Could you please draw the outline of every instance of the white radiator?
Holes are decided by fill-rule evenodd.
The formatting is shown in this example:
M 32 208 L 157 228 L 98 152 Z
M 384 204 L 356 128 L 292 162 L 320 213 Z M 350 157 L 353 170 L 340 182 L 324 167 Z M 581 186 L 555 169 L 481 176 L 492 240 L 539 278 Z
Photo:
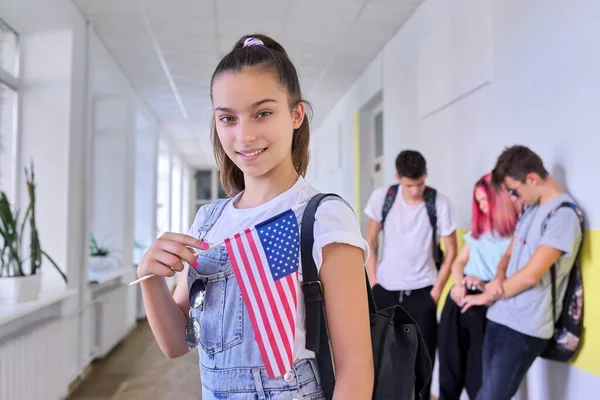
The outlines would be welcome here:
M 66 331 L 62 329 L 64 320 L 58 319 L 47 323 L 41 326 L 36 326 L 32 331 L 5 339 L 0 345 L 0 400 L 58 400 L 66 397 L 68 384 L 68 363 L 65 358 L 66 350 L 65 345 L 68 339 L 65 335 Z

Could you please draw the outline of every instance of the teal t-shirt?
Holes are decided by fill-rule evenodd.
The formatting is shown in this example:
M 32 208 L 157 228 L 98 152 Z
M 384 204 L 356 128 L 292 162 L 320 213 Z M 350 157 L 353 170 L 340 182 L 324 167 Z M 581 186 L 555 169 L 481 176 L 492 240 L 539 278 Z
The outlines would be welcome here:
M 471 236 L 471 231 L 464 235 L 464 239 L 469 247 L 469 258 L 464 270 L 464 274 L 473 276 L 483 281 L 491 281 L 495 276 L 498 265 L 502 257 L 506 251 L 510 243 L 511 237 L 504 238 L 491 233 L 486 233 L 482 234 L 476 239 Z

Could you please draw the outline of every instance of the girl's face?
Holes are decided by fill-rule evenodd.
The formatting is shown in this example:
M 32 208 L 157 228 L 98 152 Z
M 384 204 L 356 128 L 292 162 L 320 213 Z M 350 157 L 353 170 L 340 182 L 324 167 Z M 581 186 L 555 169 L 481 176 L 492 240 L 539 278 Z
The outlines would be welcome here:
M 292 164 L 292 142 L 294 130 L 300 127 L 305 115 L 305 108 L 303 102 L 291 110 L 287 90 L 280 85 L 272 72 L 247 68 L 239 72 L 226 72 L 220 75 L 214 80 L 212 90 L 216 129 L 220 141 L 227 155 L 246 176 L 260 177 L 287 163 Z
M 477 201 L 479 208 L 484 215 L 488 215 L 489 214 L 489 210 L 488 197 L 485 191 L 482 187 L 478 186 L 475 190 L 475 200 Z

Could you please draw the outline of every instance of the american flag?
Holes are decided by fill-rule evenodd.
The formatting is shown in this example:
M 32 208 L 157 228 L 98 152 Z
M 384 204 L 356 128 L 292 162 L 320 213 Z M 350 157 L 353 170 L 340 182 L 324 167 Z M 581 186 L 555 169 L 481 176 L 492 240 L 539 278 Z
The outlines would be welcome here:
M 290 209 L 229 238 L 224 241 L 238 283 L 241 289 L 243 299 L 249 314 L 257 343 L 269 377 L 278 377 L 291 370 L 295 335 L 299 257 L 299 229 L 294 212 Z

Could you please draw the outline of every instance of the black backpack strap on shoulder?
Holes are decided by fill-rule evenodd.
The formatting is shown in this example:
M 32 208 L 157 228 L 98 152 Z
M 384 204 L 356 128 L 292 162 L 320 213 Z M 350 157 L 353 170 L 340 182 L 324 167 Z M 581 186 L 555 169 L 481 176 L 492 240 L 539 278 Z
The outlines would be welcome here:
M 437 247 L 438 249 L 437 228 L 437 212 L 436 205 L 437 191 L 430 187 L 426 187 L 424 193 L 424 200 L 428 217 L 429 219 L 432 230 L 433 256 L 435 261 L 437 261 L 439 257 Z
M 322 388 L 327 398 L 332 398 L 335 383 L 335 379 L 332 355 L 330 350 L 323 298 L 323 289 L 312 254 L 312 249 L 314 241 L 314 226 L 316 210 L 319 204 L 328 195 L 324 194 L 317 194 L 311 198 L 304 211 L 301 224 L 301 232 L 300 251 L 303 279 L 302 286 L 306 311 L 305 323 L 306 327 L 306 348 L 316 353 L 321 380 Z
M 569 208 L 573 210 L 576 214 L 579 220 L 581 228 L 582 236 L 582 243 L 583 241 L 584 225 L 585 223 L 583 213 L 579 207 L 573 203 L 569 202 L 562 202 L 551 211 L 545 218 L 542 224 L 541 234 L 543 235 L 550 219 L 562 208 Z M 550 269 L 551 280 L 553 320 L 555 324 L 557 322 L 556 307 L 556 264 L 553 264 Z M 578 260 L 580 256 L 582 246 L 581 242 L 575 260 L 574 268 L 578 266 Z
M 381 229 L 383 230 L 385 220 L 394 202 L 397 195 L 400 185 L 396 184 L 389 187 L 386 194 L 383 205 L 382 210 Z
M 424 194 L 424 200 L 428 216 L 433 232 L 434 241 L 437 242 L 437 214 L 436 205 L 437 191 L 430 187 L 426 187 Z
M 300 251 L 303 278 L 302 287 L 306 311 L 306 349 L 315 352 L 323 391 L 327 400 L 332 398 L 335 385 L 335 371 L 330 347 L 325 308 L 323 300 L 323 289 L 312 254 L 312 250 L 314 242 L 314 229 L 315 217 L 318 206 L 325 198 L 330 197 L 337 200 L 345 201 L 336 194 L 327 194 L 319 193 L 311 198 L 305 209 L 302 217 Z M 370 314 L 376 313 L 376 309 L 368 279 L 367 284 L 369 308 Z

